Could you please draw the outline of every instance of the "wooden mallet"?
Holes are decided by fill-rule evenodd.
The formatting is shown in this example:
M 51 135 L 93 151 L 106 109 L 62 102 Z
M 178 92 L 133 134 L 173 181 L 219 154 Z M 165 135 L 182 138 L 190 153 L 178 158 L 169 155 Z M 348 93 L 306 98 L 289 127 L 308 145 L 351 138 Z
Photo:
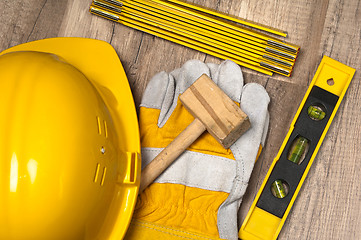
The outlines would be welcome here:
M 141 174 L 140 193 L 149 185 L 182 153 L 206 130 L 225 148 L 229 148 L 244 132 L 250 128 L 250 122 L 248 117 L 212 80 L 205 73 L 199 78 L 180 96 L 180 100 L 184 106 L 195 118 L 193 122 L 184 130 L 143 169 Z

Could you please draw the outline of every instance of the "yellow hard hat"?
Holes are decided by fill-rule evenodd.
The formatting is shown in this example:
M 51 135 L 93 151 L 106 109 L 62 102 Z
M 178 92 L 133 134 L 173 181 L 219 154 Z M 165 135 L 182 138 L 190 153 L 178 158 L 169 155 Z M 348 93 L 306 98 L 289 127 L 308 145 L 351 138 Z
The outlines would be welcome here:
M 138 193 L 140 174 L 140 143 L 137 117 L 133 99 L 126 76 L 116 53 L 108 43 L 97 40 L 77 38 L 56 38 L 32 42 L 17 46 L 0 53 L 0 239 L 8 240 L 17 239 L 51 240 L 92 239 L 122 239 L 129 225 Z

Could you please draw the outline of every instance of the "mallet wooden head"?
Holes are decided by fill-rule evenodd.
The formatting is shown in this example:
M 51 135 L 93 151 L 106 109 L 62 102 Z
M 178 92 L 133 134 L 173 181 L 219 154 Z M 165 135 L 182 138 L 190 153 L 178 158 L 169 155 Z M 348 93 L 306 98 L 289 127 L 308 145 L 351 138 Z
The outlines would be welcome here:
M 203 75 L 198 79 L 179 97 L 185 108 L 195 117 L 195 120 L 184 130 L 156 157 L 142 170 L 141 176 L 140 193 L 150 184 L 183 152 L 206 130 L 222 144 L 225 148 L 229 148 L 250 126 L 250 122 L 247 115 L 240 109 L 207 75 Z
M 201 121 L 211 135 L 226 148 L 228 148 L 246 131 L 250 128 L 250 122 L 248 116 L 206 75 L 204 73 L 200 78 L 191 85 L 180 97 L 180 99 L 185 108 L 197 119 Z

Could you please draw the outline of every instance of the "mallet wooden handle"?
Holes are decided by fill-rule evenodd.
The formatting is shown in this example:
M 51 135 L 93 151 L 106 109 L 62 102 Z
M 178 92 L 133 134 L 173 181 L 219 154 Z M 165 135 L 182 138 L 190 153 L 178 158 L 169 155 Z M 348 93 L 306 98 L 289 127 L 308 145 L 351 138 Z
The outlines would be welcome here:
M 176 160 L 178 156 L 179 156 L 207 129 L 197 117 L 193 122 L 174 139 L 167 147 L 163 149 L 161 153 L 158 154 L 156 158 L 155 158 L 143 169 L 141 174 L 140 193 L 149 185 L 167 168 Z

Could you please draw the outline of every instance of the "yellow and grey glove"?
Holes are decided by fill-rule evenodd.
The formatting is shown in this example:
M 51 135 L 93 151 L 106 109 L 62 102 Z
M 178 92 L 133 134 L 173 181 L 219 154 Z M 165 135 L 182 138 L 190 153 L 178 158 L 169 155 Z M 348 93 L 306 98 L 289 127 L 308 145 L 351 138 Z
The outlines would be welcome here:
M 189 147 L 186 151 L 139 196 L 132 221 L 125 239 L 143 240 L 160 239 L 237 239 L 237 213 L 244 194 L 257 156 L 260 148 L 264 143 L 268 128 L 269 117 L 267 109 L 270 97 L 262 86 L 252 83 L 243 86 L 243 77 L 239 66 L 231 61 L 226 61 L 219 65 L 213 64 L 208 64 L 195 60 L 186 62 L 183 67 L 170 73 L 162 72 L 154 76 L 149 83 L 144 94 L 140 108 L 140 124 L 142 148 L 142 167 L 146 166 L 165 147 L 195 119 L 185 110 L 178 98 L 188 87 L 204 73 L 211 77 L 230 98 L 241 105 L 242 110 L 249 116 L 252 127 L 228 149 L 224 149 L 209 133 L 205 133 Z

